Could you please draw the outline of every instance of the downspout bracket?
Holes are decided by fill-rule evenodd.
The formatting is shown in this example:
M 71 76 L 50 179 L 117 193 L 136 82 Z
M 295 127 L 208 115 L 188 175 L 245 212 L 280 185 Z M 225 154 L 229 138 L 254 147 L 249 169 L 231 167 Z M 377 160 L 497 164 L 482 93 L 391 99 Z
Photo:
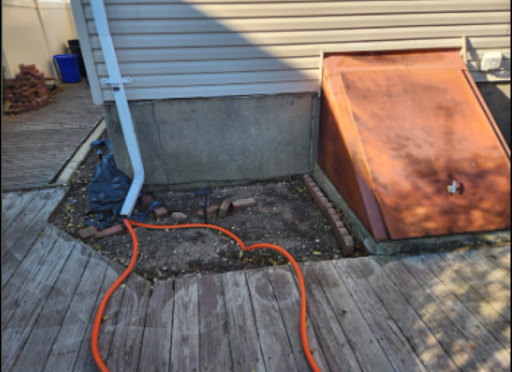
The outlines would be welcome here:
M 119 81 L 115 81 L 116 79 L 103 78 L 101 79 L 100 80 L 102 84 L 108 84 L 115 85 L 123 83 L 123 84 L 132 82 L 132 78 L 130 77 L 126 77 L 124 78 L 120 78 L 120 80 Z

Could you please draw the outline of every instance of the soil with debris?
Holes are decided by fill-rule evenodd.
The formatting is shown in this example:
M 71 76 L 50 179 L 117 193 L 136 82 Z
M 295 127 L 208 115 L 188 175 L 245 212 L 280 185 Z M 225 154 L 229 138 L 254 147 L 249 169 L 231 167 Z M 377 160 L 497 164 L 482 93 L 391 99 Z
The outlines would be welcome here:
M 209 198 L 210 204 L 220 205 L 226 197 L 233 201 L 251 197 L 256 200 L 256 206 L 229 212 L 225 218 L 210 217 L 208 222 L 228 229 L 240 237 L 247 246 L 261 242 L 276 244 L 288 250 L 298 262 L 330 260 L 341 257 L 341 248 L 328 222 L 315 202 L 301 179 L 292 178 L 281 182 L 259 182 L 246 185 L 213 188 Z M 273 265 L 287 264 L 287 260 L 275 251 L 265 249 L 246 253 L 228 236 L 210 229 L 151 230 L 137 227 L 135 229 L 139 242 L 139 256 L 133 271 L 151 281 L 211 273 L 221 273 Z M 89 209 L 87 187 L 99 158 L 92 152 L 70 182 L 71 189 L 66 199 L 52 217 L 52 223 L 78 239 L 78 230 L 85 227 L 84 215 Z M 160 191 L 152 192 L 154 199 L 162 202 L 169 212 L 183 212 L 188 218 L 184 223 L 200 223 L 205 221 L 196 214 L 200 209 L 198 197 L 194 195 L 194 190 L 181 191 Z M 126 233 L 99 239 L 84 239 L 86 243 L 109 258 L 127 266 L 131 260 L 133 244 L 130 234 Z M 362 246 L 349 230 L 355 245 L 355 256 L 365 256 Z M 171 217 L 150 223 L 167 225 L 176 224 Z

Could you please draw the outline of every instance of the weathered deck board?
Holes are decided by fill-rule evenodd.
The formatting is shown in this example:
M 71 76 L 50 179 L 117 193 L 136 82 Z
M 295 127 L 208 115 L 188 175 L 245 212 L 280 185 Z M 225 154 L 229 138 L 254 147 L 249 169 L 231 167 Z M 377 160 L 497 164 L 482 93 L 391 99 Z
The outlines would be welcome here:
M 174 300 L 174 292 L 172 286 L 172 281 L 160 281 L 154 284 L 154 289 L 150 298 L 146 318 L 141 351 L 138 368 L 138 372 L 150 372 L 169 371 L 170 364 L 171 342 L 173 320 Z
M 311 370 L 304 353 L 299 329 L 297 325 L 300 319 L 300 294 L 294 282 L 293 275 L 288 268 L 283 266 L 268 269 L 268 270 L 277 299 L 278 304 L 283 315 L 283 320 L 290 343 L 294 353 L 298 371 L 303 371 L 307 372 Z M 319 368 L 324 372 L 329 372 L 329 369 L 313 327 L 309 325 L 306 329 L 308 337 L 308 340 L 312 354 Z M 309 316 L 306 317 L 308 324 L 311 323 Z
M 340 277 L 330 262 L 321 262 L 312 266 L 315 273 L 338 320 L 355 355 L 361 367 L 364 371 L 392 371 L 394 370 L 390 362 L 370 328 L 360 312 L 357 305 L 345 285 L 344 280 L 340 280 Z
M 376 257 L 375 260 L 380 263 L 387 275 L 414 309 L 419 314 L 423 321 L 429 328 L 462 371 L 484 371 L 491 370 L 485 357 L 478 348 L 459 331 L 457 327 L 438 305 L 438 300 L 432 295 L 425 291 L 412 275 L 408 272 L 399 259 L 394 257 L 386 259 L 382 257 Z
M 505 283 L 491 283 L 487 282 L 487 278 L 483 275 L 481 271 L 469 264 L 462 257 L 452 253 L 437 253 L 447 264 L 451 266 L 453 270 L 467 282 L 493 307 L 510 323 L 511 319 L 510 294 L 504 289 Z
M 23 193 L 19 192 L 8 192 L 2 194 L 2 220 L 3 218 L 5 213 L 14 203 L 20 196 Z
M 262 354 L 249 294 L 244 273 L 239 271 L 226 273 L 222 276 L 225 294 L 226 308 L 228 316 L 228 326 L 233 364 L 233 370 L 236 372 L 254 371 L 259 372 L 265 371 L 265 367 Z
M 494 283 L 492 284 L 500 283 L 500 287 L 502 287 L 505 291 L 505 295 L 504 299 L 510 301 L 510 291 L 511 289 L 510 274 L 506 273 L 501 270 L 496 270 L 496 268 L 499 268 L 495 263 L 486 257 L 480 254 L 475 250 L 470 250 L 459 253 L 472 265 L 470 266 L 473 267 L 481 273 L 481 276 L 486 278 L 485 283 Z
M 427 370 L 420 361 L 412 348 L 400 331 L 393 318 L 385 309 L 369 284 L 360 273 L 357 269 L 353 269 L 350 263 L 351 260 L 335 261 L 332 264 L 337 270 L 347 287 L 362 314 L 382 349 L 392 365 L 395 371 L 407 372 L 412 371 L 420 371 L 427 372 Z
M 4 338 L 2 340 L 2 371 L 10 371 L 20 352 L 38 316 L 39 312 L 58 277 L 74 246 L 74 245 L 64 241 L 58 241 L 56 245 L 52 250 L 42 269 L 30 284 L 21 300 L 11 305 L 14 305 L 8 313 L 5 319 L 2 316 L 2 330 Z M 4 315 L 4 309 L 2 309 L 2 315 Z
M 452 321 L 464 336 L 478 349 L 480 354 L 487 360 L 487 364 L 491 370 L 505 370 L 510 369 L 510 355 L 488 331 L 480 322 L 449 290 L 432 272 L 428 267 L 424 265 L 418 257 L 406 257 L 401 262 L 420 284 L 426 292 L 431 293 L 436 300 L 436 303 Z
M 440 337 L 441 344 L 434 335 L 435 331 L 431 332 L 417 313 L 401 294 L 379 265 L 372 259 L 362 259 L 358 260 L 350 260 L 345 264 L 355 272 L 356 267 L 372 287 L 386 309 L 394 320 L 409 343 L 419 358 L 430 371 L 450 371 L 455 372 L 460 370 L 454 362 L 443 348 L 442 343 L 445 337 Z M 445 343 L 446 350 L 451 353 L 450 344 Z
M 201 370 L 205 372 L 228 372 L 233 370 L 230 351 L 230 347 L 228 329 L 228 324 L 222 279 L 221 275 L 208 275 L 200 277 L 198 298 L 199 304 L 199 328 L 201 363 Z
M 510 313 L 510 294 L 505 293 L 510 287 L 510 247 L 493 248 L 424 255 L 347 259 L 302 265 L 308 298 L 308 333 L 311 349 L 322 371 L 510 371 Z M 155 283 L 153 292 L 148 282 L 132 273 L 107 304 L 100 330 L 99 345 L 100 353 L 112 371 L 290 371 L 310 371 L 302 350 L 299 328 L 300 298 L 296 278 L 289 265 Z M 2 310 L 3 350 L 2 371 L 66 371 L 97 372 L 90 350 L 92 323 L 103 295 L 125 269 L 47 223 L 48 215 L 62 198 L 64 190 L 60 196 L 43 201 L 32 219 L 21 211 L 11 213 L 12 224 L 5 231 L 11 245 L 2 262 L 3 275 Z M 15 206 L 14 195 L 24 197 L 23 193 L 3 194 L 7 211 Z
M 48 184 L 92 130 L 94 126 L 103 116 L 102 106 L 93 106 L 89 88 L 83 82 L 76 84 L 60 84 L 64 91 L 56 95 L 57 103 L 43 107 L 38 110 L 24 113 L 14 116 L 2 116 L 2 171 L 4 188 L 29 186 L 29 184 Z M 66 144 L 58 143 L 65 140 Z
M 14 292 L 12 294 L 3 305 L 2 312 L 2 329 L 8 324 L 14 314 L 19 312 L 19 308 L 23 303 L 31 304 L 35 301 L 41 300 L 38 290 L 42 289 L 50 289 L 54 282 L 58 277 L 59 272 L 65 262 L 75 243 L 61 239 L 57 239 L 55 243 L 46 256 L 42 264 L 34 277 L 24 286 L 22 290 Z
M 142 278 L 132 273 L 127 280 L 125 292 L 119 311 L 119 319 L 116 326 L 114 336 L 112 341 L 111 350 L 107 359 L 106 364 L 111 371 L 123 371 L 136 370 L 138 364 L 140 353 L 149 296 L 149 283 Z
M 423 255 L 417 258 L 427 267 L 428 267 L 459 300 L 498 341 L 501 345 L 507 349 L 510 355 L 511 331 L 510 323 L 497 311 L 475 290 L 465 281 L 455 273 L 450 266 L 441 260 L 435 259 L 436 257 L 432 255 Z
M 16 269 L 24 259 L 27 254 L 30 250 L 35 242 L 42 232 L 46 225 L 46 220 L 51 214 L 67 190 L 67 189 L 58 188 L 60 189 L 41 190 L 34 199 L 40 195 L 45 202 L 39 210 L 35 214 L 32 219 L 20 218 L 27 224 L 24 228 L 21 223 L 8 230 L 4 237 L 12 242 L 10 246 L 8 241 L 6 241 L 6 251 L 2 260 L 4 264 L 2 272 L 2 283 L 7 282 Z M 19 230 L 21 235 L 17 237 L 14 235 L 8 235 L 16 226 L 20 226 Z M 45 193 L 43 191 L 49 191 Z
M 94 361 L 91 351 L 91 339 L 93 322 L 100 304 L 104 295 L 121 274 L 126 269 L 116 262 L 109 262 L 103 255 L 100 260 L 107 263 L 107 269 L 97 297 L 91 314 L 89 320 L 75 365 L 74 371 L 79 372 L 97 372 L 98 369 Z M 106 360 L 110 352 L 112 341 L 119 317 L 119 311 L 125 292 L 126 284 L 122 284 L 112 295 L 104 310 L 102 323 L 99 332 L 98 349 L 103 360 Z M 53 372 L 49 368 L 46 372 Z M 87 320 L 83 319 L 84 323 Z
M 12 204 L 8 205 L 3 205 L 4 209 L 2 215 L 2 233 L 4 234 L 12 225 L 12 224 L 16 219 L 26 208 L 37 193 L 37 189 L 29 192 L 21 193 L 21 195 L 16 195 L 18 194 L 13 192 L 6 195 L 15 195 L 15 199 Z
M 8 303 L 13 295 L 18 295 L 24 291 L 26 287 L 38 273 L 42 266 L 41 263 L 45 258 L 48 253 L 54 246 L 58 238 L 57 228 L 46 226 L 43 231 L 43 235 L 38 237 L 34 245 L 20 265 L 15 268 L 12 275 L 2 283 L 2 303 Z
M 13 369 L 14 372 L 37 371 L 43 371 L 46 361 L 54 343 L 61 330 L 61 326 L 68 312 L 68 309 L 74 296 L 90 257 L 91 251 L 88 247 L 75 245 L 42 309 L 22 350 Z M 68 369 L 70 365 L 61 364 L 60 369 Z
M 175 372 L 188 371 L 201 372 L 200 365 L 199 336 L 198 297 L 198 277 L 190 278 L 175 280 L 175 293 L 174 306 L 175 308 L 173 320 L 171 354 L 171 367 L 170 371 Z
M 329 304 L 329 302 L 314 272 L 312 265 L 303 265 L 301 268 L 304 277 L 307 294 L 307 311 L 311 320 L 311 324 L 314 328 L 325 357 L 331 371 L 363 371 L 359 364 L 354 352 L 350 346 L 345 333 L 338 321 L 335 313 Z
M 54 342 L 50 345 L 51 349 L 45 364 L 43 364 L 40 370 L 49 371 L 56 371 L 60 369 L 72 371 L 78 353 L 83 341 L 86 328 L 91 321 L 91 314 L 94 302 L 95 302 L 107 268 L 106 260 L 102 260 L 99 254 L 93 251 L 89 260 L 85 271 L 81 279 L 75 294 Z
M 498 247 L 480 253 L 485 256 L 496 265 L 502 269 L 506 274 L 510 275 L 511 271 L 511 249 L 510 245 L 505 247 Z
M 261 347 L 265 365 L 267 372 L 293 371 L 297 370 L 297 366 L 291 346 L 284 326 L 282 317 L 268 273 L 265 269 L 246 271 L 246 277 L 248 285 Z
M 30 208 L 24 208 L 21 212 L 16 218 L 16 221 L 5 231 L 4 236 L 5 242 L 8 249 L 10 249 L 16 241 L 16 240 L 20 238 L 31 222 L 35 220 L 38 212 L 45 205 L 47 201 L 55 191 L 55 189 L 46 189 L 37 191 L 32 200 L 30 204 Z

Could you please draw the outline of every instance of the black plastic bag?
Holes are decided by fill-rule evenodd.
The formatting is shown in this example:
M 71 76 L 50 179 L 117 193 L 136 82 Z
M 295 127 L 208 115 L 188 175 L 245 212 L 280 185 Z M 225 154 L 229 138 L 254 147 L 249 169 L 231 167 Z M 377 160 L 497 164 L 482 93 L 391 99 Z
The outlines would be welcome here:
M 86 213 L 85 224 L 89 226 L 95 226 L 101 230 L 119 223 L 123 222 L 125 216 L 120 216 L 120 212 L 131 185 L 131 180 L 121 171 L 116 167 L 111 147 L 108 139 L 103 139 L 102 142 L 109 148 L 111 152 L 102 159 L 95 168 L 95 170 L 90 182 L 88 191 L 89 197 L 90 210 Z M 138 198 L 133 212 L 129 219 L 139 222 L 147 222 L 151 219 L 150 215 L 156 207 L 163 205 L 160 201 L 155 201 L 149 206 L 145 212 L 140 211 L 141 204 L 140 197 L 145 194 L 141 192 Z

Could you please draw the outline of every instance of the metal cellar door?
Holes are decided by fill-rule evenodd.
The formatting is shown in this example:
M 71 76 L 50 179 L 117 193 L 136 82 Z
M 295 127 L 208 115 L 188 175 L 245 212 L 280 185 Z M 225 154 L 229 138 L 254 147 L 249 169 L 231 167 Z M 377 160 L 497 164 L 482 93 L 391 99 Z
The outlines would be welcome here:
M 374 235 L 382 224 L 388 236 L 380 232 L 375 240 L 398 239 L 495 230 L 510 228 L 510 153 L 462 60 L 459 51 L 445 50 L 430 52 L 409 52 L 347 55 L 335 55 L 326 57 L 324 69 L 324 99 L 326 105 L 336 112 L 330 116 L 336 120 L 324 120 L 328 115 L 322 110 L 319 151 L 319 165 L 323 170 L 339 162 L 352 163 L 342 165 L 356 176 L 332 183 L 348 182 L 349 187 L 340 187 L 340 192 L 351 205 L 350 196 L 344 189 L 355 188 L 363 203 L 352 207 Z M 333 130 L 340 139 L 339 146 L 334 145 L 328 154 L 322 154 L 328 133 L 332 136 Z M 333 169 L 325 172 L 331 180 L 337 177 Z M 324 128 L 328 121 L 333 128 Z M 335 155 L 340 150 L 344 155 Z

